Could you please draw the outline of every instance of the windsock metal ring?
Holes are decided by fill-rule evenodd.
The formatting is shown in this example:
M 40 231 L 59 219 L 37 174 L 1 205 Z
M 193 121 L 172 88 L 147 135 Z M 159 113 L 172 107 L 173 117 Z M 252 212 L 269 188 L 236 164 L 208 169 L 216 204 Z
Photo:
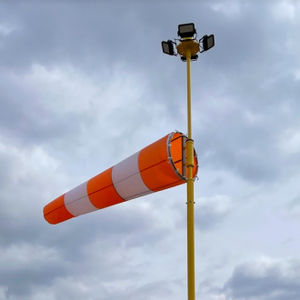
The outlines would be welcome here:
M 187 137 L 179 132 L 173 132 L 151 144 L 112 167 L 99 174 L 52 201 L 44 207 L 44 218 L 51 224 L 56 224 L 77 216 L 84 214 L 113 205 L 151 193 L 166 189 L 186 182 L 186 172 L 187 174 L 185 144 Z M 194 149 L 194 158 L 193 177 L 195 177 L 198 171 L 197 156 Z

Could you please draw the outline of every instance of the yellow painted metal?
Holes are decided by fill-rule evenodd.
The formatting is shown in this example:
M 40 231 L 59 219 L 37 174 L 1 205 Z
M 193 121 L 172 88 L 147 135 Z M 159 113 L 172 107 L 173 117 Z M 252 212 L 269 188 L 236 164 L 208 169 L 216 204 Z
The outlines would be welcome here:
M 192 134 L 192 126 L 191 103 L 191 76 L 190 71 L 191 55 L 191 51 L 187 49 L 186 53 L 187 73 L 187 116 L 188 138 L 186 143 L 187 153 L 187 218 L 187 273 L 188 295 L 188 300 L 195 300 L 195 274 L 194 233 L 194 182 L 192 173 L 194 165 L 194 156 Z
M 190 39 L 185 39 L 177 46 L 177 50 L 179 54 L 186 57 L 187 51 L 190 51 L 191 55 L 192 56 L 196 55 L 200 50 L 200 48 L 199 44 L 196 40 Z
M 187 69 L 187 122 L 188 138 L 186 142 L 187 162 L 187 274 L 188 296 L 188 300 L 195 300 L 195 264 L 194 229 L 194 181 L 192 171 L 193 173 L 194 161 L 194 142 L 192 138 L 192 119 L 191 96 L 191 56 L 195 56 L 200 50 L 199 42 L 190 38 L 188 38 L 181 41 L 181 43 L 177 47 L 177 51 L 181 56 L 186 57 Z
M 194 142 L 192 138 L 192 114 L 191 79 L 191 57 L 196 55 L 200 51 L 200 47 L 199 42 L 191 38 L 188 38 L 181 41 L 181 42 L 177 47 L 177 52 L 182 56 L 186 58 L 187 91 L 187 123 L 188 137 L 186 142 L 187 164 L 187 233 L 187 276 L 188 296 L 188 300 L 195 300 L 195 238 L 194 240 L 195 233 L 194 226 L 195 222 L 194 217 L 194 181 L 193 177 L 194 157 Z

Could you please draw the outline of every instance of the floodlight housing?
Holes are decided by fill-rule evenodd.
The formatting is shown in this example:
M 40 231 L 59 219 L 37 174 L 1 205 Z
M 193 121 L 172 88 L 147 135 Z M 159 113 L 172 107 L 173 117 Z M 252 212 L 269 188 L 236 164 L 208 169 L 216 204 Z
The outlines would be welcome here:
M 214 47 L 215 43 L 214 39 L 214 35 L 212 34 L 210 35 L 204 35 L 200 41 L 201 42 L 202 40 L 202 43 L 203 51 L 201 52 L 209 50 L 210 48 Z
M 170 40 L 166 41 L 162 41 L 161 46 L 162 44 L 162 49 L 163 53 L 170 55 L 176 55 L 174 48 L 174 43 Z
M 196 61 L 198 59 L 198 55 L 193 55 L 192 57 L 191 55 L 191 60 L 194 61 Z
M 192 55 L 191 58 L 192 61 L 196 61 L 198 59 L 198 55 Z M 181 60 L 184 62 L 188 61 L 187 60 L 187 58 L 185 56 L 181 56 Z
M 185 23 L 187 24 L 182 24 L 178 25 L 178 36 L 180 36 L 182 38 L 193 38 L 193 37 L 196 33 L 196 31 L 194 23 Z

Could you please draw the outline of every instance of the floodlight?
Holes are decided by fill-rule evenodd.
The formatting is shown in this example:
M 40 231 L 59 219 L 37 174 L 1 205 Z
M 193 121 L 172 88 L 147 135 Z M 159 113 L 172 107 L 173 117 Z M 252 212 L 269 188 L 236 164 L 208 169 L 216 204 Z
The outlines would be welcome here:
M 175 55 L 174 45 L 172 41 L 170 40 L 166 41 L 162 41 L 161 46 L 162 44 L 162 49 L 163 53 L 170 55 Z
M 214 35 L 212 34 L 208 36 L 207 35 L 203 36 L 201 40 L 200 41 L 202 40 L 203 50 L 204 51 L 206 51 L 213 47 L 215 44 L 214 39 Z
M 198 59 L 198 55 L 192 55 L 191 58 L 192 61 L 196 61 Z M 184 62 L 188 61 L 187 60 L 187 58 L 185 56 L 181 56 L 181 60 Z
M 196 34 L 196 30 L 194 24 L 195 23 L 189 23 L 185 24 L 182 24 L 178 25 L 178 34 L 181 38 L 185 38 L 189 37 L 191 38 Z

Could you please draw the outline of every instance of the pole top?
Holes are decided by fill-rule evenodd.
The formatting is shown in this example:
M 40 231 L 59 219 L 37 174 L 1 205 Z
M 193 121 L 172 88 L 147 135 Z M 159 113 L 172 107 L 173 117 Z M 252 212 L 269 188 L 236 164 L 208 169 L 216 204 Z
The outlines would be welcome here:
M 195 40 L 191 39 L 187 39 L 182 41 L 177 46 L 177 50 L 180 55 L 184 57 L 186 57 L 189 51 L 191 56 L 196 56 L 197 54 L 200 50 L 199 42 Z

